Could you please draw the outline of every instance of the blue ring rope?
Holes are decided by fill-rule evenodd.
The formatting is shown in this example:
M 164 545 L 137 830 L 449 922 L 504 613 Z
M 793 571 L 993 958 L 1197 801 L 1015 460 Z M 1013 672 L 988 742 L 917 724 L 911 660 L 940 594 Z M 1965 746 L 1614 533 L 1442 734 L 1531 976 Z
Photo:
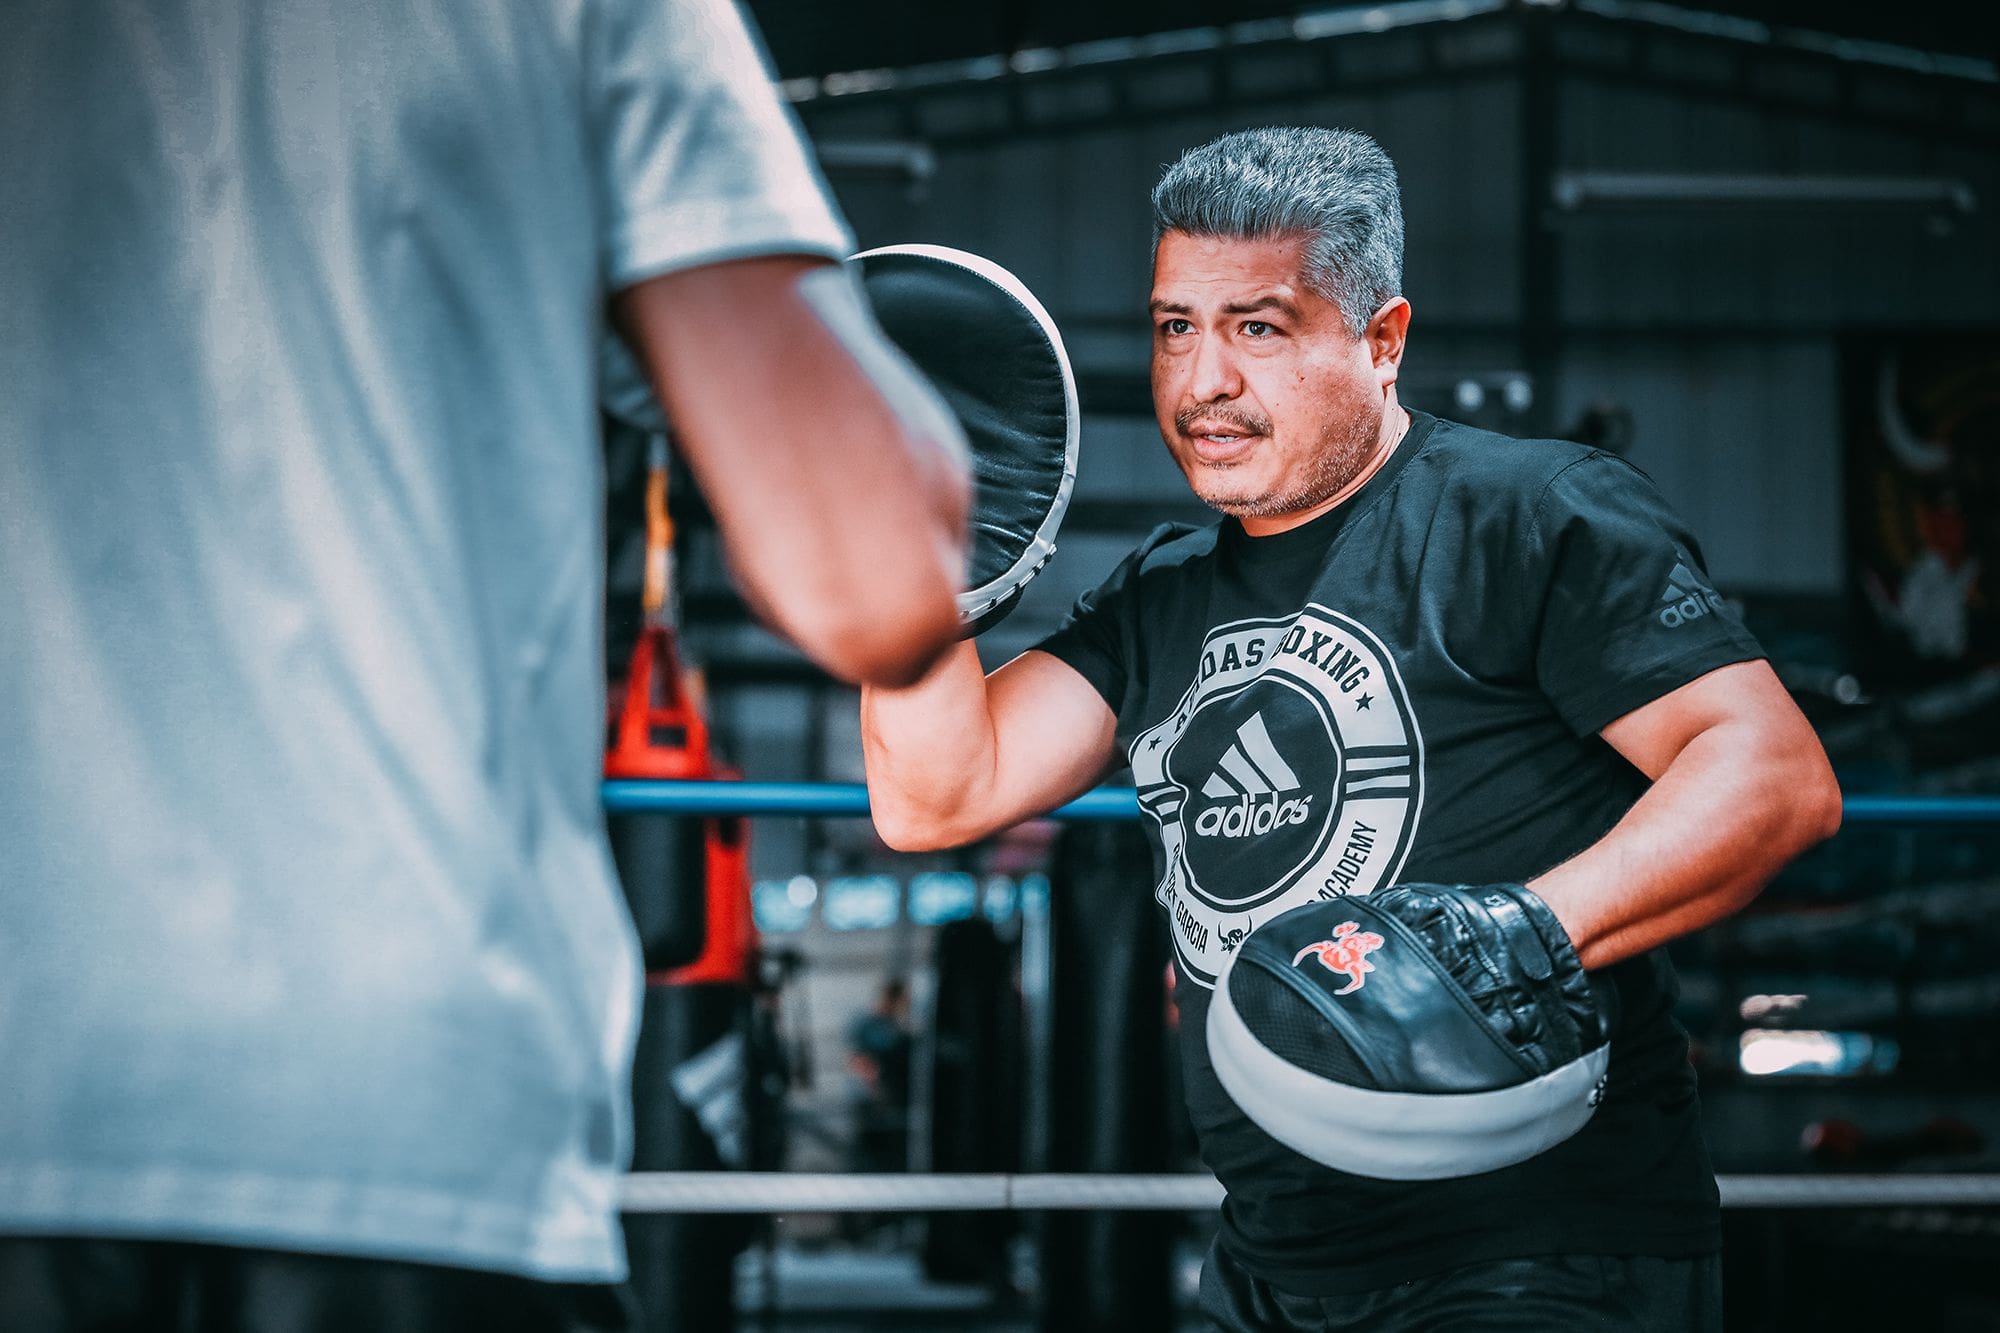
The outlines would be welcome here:
M 666 813 L 700 816 L 732 815 L 860 817 L 869 813 L 864 784 L 751 781 L 680 781 L 608 780 L 603 785 L 604 808 L 610 813 Z M 2000 796 L 1926 796 L 1854 795 L 1844 800 L 1844 826 L 1892 826 L 2000 824 Z M 1049 813 L 1051 818 L 1068 821 L 1134 820 L 1140 813 L 1134 789 L 1102 786 Z

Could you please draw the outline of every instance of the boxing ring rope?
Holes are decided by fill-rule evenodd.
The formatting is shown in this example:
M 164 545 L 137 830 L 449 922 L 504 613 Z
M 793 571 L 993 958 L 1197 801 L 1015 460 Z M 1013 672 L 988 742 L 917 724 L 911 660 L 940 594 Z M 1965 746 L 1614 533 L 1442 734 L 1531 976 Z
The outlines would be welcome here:
M 637 1173 L 626 1176 L 621 1210 L 627 1213 L 743 1214 L 1033 1210 L 1197 1211 L 1219 1207 L 1223 1187 L 1207 1175 L 971 1174 L 824 1174 L 734 1171 Z M 1863 1176 L 1718 1175 L 1723 1207 L 1767 1209 L 1849 1207 L 2000 1207 L 2000 1174 Z M 739 781 L 608 780 L 602 786 L 606 812 L 689 815 L 863 817 L 869 810 L 864 784 Z M 2000 824 L 2000 796 L 1853 795 L 1843 801 L 1844 828 Z M 1137 793 L 1132 788 L 1100 787 L 1049 813 L 1050 818 L 1067 821 L 1116 821 L 1138 817 Z
M 1191 1211 L 1215 1209 L 1222 1202 L 1223 1188 L 1210 1176 L 1198 1174 L 1130 1175 L 1076 1174 L 819 1174 L 772 1172 L 666 1172 L 630 1174 L 625 1181 L 622 1210 L 629 1214 L 664 1213 L 713 1214 L 850 1213 L 889 1211 Z M 2000 1174 L 1861 1175 L 1718 1175 L 1723 1207 L 1762 1209 L 1857 1207 L 2000 1207 Z
M 605 811 L 616 814 L 658 813 L 706 816 L 710 815 L 860 817 L 869 813 L 864 784 L 739 781 L 608 780 L 602 785 Z M 1948 796 L 1857 795 L 1844 798 L 1843 817 L 1845 826 L 1925 826 L 2000 823 L 2000 795 Z M 1140 811 L 1133 788 L 1100 787 L 1049 813 L 1050 818 L 1067 821 L 1134 820 Z

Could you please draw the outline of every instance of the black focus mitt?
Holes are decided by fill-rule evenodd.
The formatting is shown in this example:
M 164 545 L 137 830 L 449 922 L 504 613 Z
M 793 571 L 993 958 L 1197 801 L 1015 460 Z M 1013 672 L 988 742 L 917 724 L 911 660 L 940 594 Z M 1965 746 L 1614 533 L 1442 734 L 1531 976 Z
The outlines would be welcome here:
M 1045 308 L 1011 272 L 978 255 L 934 245 L 900 245 L 866 251 L 849 260 L 885 333 L 936 388 L 959 420 L 969 441 L 974 482 L 968 588 L 957 600 L 967 635 L 982 632 L 1003 618 L 1054 551 L 1054 538 L 1074 487 L 1081 421 L 1075 379 L 1057 328 Z
M 910 244 L 868 250 L 848 260 L 884 333 L 937 390 L 955 414 L 968 440 L 974 485 L 967 589 L 957 597 L 961 622 L 968 637 L 991 627 L 1012 610 L 1023 589 L 1049 558 L 1075 482 L 1081 416 L 1074 375 L 1059 333 L 1047 310 L 1011 272 L 981 256 L 941 246 Z M 644 432 L 665 433 L 670 429 L 652 390 L 621 340 L 607 332 L 600 356 L 599 400 L 608 414 Z
M 1368 895 L 1310 903 L 1277 916 L 1252 931 L 1218 978 L 1207 1021 L 1208 1052 L 1219 1080 L 1246 1115 L 1274 1138 L 1314 1161 L 1353 1174 L 1404 1181 L 1472 1175 L 1522 1162 L 1581 1130 L 1602 1096 L 1616 1007 L 1614 988 L 1585 974 L 1565 931 L 1545 903 L 1521 885 L 1403 884 Z

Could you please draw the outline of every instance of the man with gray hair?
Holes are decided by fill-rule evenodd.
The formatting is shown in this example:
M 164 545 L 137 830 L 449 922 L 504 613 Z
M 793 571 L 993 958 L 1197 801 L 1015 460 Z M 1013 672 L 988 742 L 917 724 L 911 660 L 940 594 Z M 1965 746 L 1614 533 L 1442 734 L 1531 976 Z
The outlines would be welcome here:
M 1821 746 L 1751 638 L 1708 584 L 1696 540 L 1640 471 L 1613 455 L 1564 441 L 1517 441 L 1404 408 L 1396 390 L 1412 309 L 1401 293 L 1402 226 L 1394 166 L 1376 143 L 1354 132 L 1301 127 L 1235 133 L 1188 152 L 1154 191 L 1152 388 L 1163 441 L 1196 493 L 1225 517 L 1156 530 L 1036 648 L 986 676 L 970 646 L 948 655 L 913 685 L 864 690 L 864 736 L 875 822 L 891 845 L 913 849 L 964 844 L 1074 798 L 1121 759 L 1130 763 L 1176 952 L 1187 1098 L 1205 1158 L 1229 1192 L 1202 1283 L 1202 1309 L 1217 1328 L 1719 1328 L 1719 1211 L 1663 944 L 1737 910 L 1788 860 L 1837 826 L 1840 796 Z M 1427 895 L 1473 981 L 1514 1004 L 1505 1038 L 1536 1055 L 1561 1016 L 1541 986 L 1566 965 L 1608 1058 L 1577 1131 L 1523 1155 L 1482 1143 L 1400 1142 L 1404 1160 L 1372 1160 L 1348 1142 L 1278 1138 L 1286 1093 L 1218 1075 L 1215 1014 L 1249 933 L 1315 904 L 1360 916 L 1359 894 L 1375 905 Z M 1290 956 L 1301 994 L 1320 963 L 1369 998 L 1409 981 L 1392 960 L 1414 940 L 1329 922 L 1329 937 Z M 1270 1042 L 1301 1064 L 1329 1058 L 1332 1020 L 1310 1016 Z M 1444 981 L 1405 992 L 1438 1007 L 1459 995 Z M 1531 936 L 1482 934 L 1504 906 Z M 1416 1023 L 1376 1036 L 1384 1047 L 1421 1042 Z M 1375 1086 L 1353 1066 L 1334 1074 L 1367 1097 Z M 1394 1061 L 1357 1046 L 1370 1069 Z

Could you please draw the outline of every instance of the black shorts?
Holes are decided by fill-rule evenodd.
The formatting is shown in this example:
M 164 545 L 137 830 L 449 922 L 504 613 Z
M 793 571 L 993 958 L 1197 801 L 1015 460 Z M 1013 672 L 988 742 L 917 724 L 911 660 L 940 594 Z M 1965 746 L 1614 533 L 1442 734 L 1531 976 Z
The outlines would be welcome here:
M 1721 1333 L 1721 1255 L 1680 1260 L 1639 1256 L 1546 1255 L 1479 1263 L 1375 1290 L 1326 1297 L 1283 1292 L 1243 1270 L 1217 1246 L 1211 1247 L 1201 1275 L 1199 1307 L 1210 1328 L 1228 1333 L 1363 1329 L 1383 1333 L 1548 1333 L 1552 1330 L 1602 1330 L 1635 1333 Z
M 547 1283 L 510 1275 L 433 1265 L 163 1241 L 0 1236 L 0 1330 L 14 1333 L 372 1333 L 623 1333 L 635 1323 L 625 1289 L 606 1285 Z

